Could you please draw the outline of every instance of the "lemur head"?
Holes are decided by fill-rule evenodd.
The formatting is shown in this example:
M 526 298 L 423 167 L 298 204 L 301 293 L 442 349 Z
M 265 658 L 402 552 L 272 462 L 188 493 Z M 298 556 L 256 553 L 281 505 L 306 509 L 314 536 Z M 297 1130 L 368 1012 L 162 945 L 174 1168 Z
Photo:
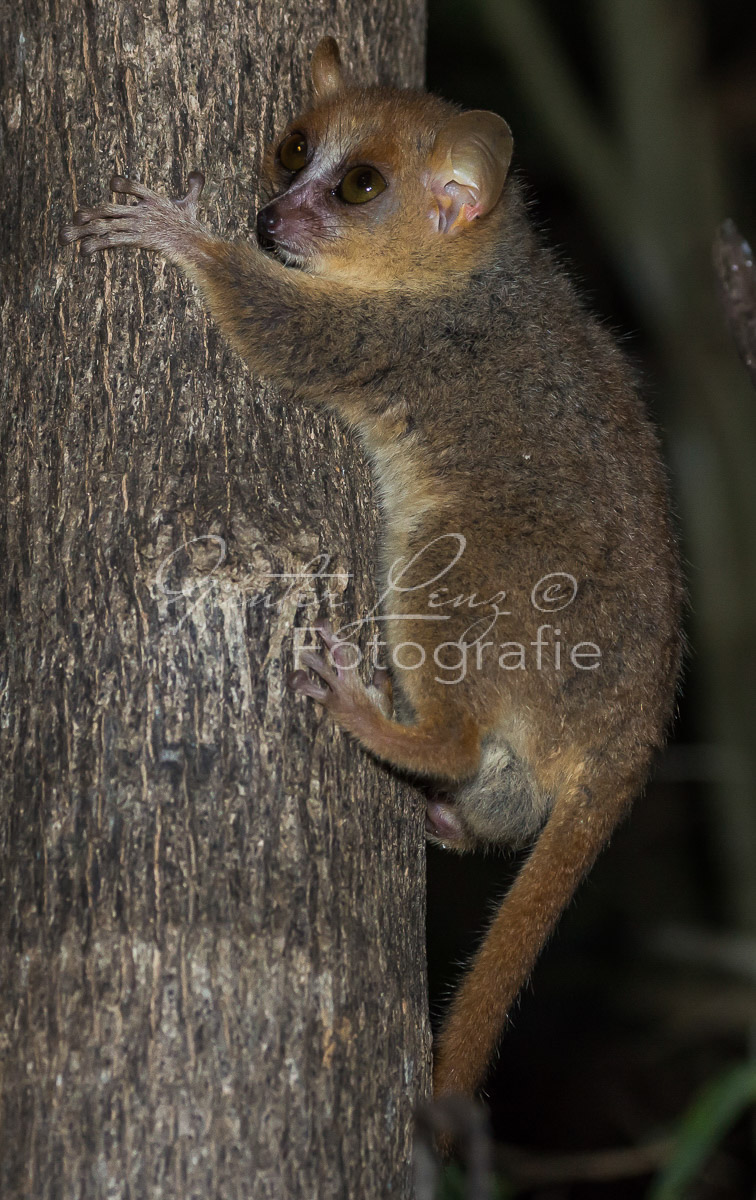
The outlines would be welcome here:
M 315 105 L 289 125 L 282 138 L 269 149 L 265 174 L 276 197 L 258 213 L 257 230 L 260 247 L 274 254 L 286 265 L 379 287 L 432 270 L 437 259 L 466 261 L 487 217 L 493 214 L 502 195 L 512 154 L 512 136 L 504 119 L 485 111 L 461 112 L 449 103 L 424 93 L 378 87 L 358 88 L 346 85 L 335 40 L 327 37 L 316 48 L 311 65 Z

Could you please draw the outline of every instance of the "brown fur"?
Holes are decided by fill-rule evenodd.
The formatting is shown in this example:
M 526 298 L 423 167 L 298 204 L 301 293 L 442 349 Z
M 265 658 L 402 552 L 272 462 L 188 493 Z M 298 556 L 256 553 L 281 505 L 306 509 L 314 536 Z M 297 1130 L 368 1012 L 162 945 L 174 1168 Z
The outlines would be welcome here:
M 114 189 L 136 196 L 138 204 L 83 211 L 61 234 L 89 253 L 115 245 L 138 245 L 161 252 L 192 276 L 220 326 L 250 364 L 307 402 L 334 407 L 362 439 L 373 461 L 385 522 L 381 591 L 404 563 L 401 587 L 385 594 L 388 654 L 409 642 L 426 655 L 421 669 L 393 663 L 395 718 L 386 715 L 387 701 L 340 667 L 335 635 L 323 628 L 332 659 L 306 658 L 321 683 L 298 671 L 293 685 L 317 699 L 376 756 L 447 787 L 448 801 L 428 808 L 430 832 L 458 846 L 536 844 L 504 902 L 449 1014 L 437 1054 L 436 1091 L 473 1090 L 480 1082 L 513 1000 L 564 907 L 643 781 L 671 716 L 680 654 L 680 577 L 657 441 L 624 362 L 604 330 L 586 314 L 564 275 L 528 226 L 517 181 L 489 162 L 477 172 L 475 151 L 456 147 L 442 159 L 462 163 L 449 185 L 432 157 L 442 130 L 448 140 L 458 109 L 426 94 L 346 85 L 333 43 L 321 45 L 314 69 L 318 105 L 288 126 L 306 138 L 313 158 L 294 176 L 282 168 L 272 147 L 267 163 L 272 201 L 259 216 L 275 258 L 252 245 L 227 244 L 209 235 L 196 219 L 199 176 L 182 202 L 167 201 L 126 180 L 114 179 Z M 387 185 L 383 194 L 362 205 L 347 205 L 336 194 L 343 172 L 363 163 L 379 170 Z M 574 577 L 577 590 L 570 604 L 550 613 L 533 601 L 537 581 L 558 572 Z M 569 658 L 581 642 L 599 647 L 600 659 Z M 488 114 L 480 126 L 507 138 L 504 124 Z

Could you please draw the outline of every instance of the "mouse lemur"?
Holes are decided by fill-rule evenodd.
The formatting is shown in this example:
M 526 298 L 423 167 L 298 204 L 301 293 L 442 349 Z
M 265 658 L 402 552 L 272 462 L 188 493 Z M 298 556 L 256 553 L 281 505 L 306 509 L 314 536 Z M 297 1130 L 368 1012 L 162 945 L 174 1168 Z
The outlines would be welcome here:
M 325 653 L 305 651 L 291 685 L 324 706 L 341 726 L 379 759 L 438 786 L 427 807 L 428 836 L 459 851 L 482 845 L 533 846 L 450 1008 L 436 1051 L 435 1091 L 473 1091 L 481 1081 L 512 1004 L 558 917 L 645 779 L 671 717 L 680 657 L 680 571 L 657 440 L 626 364 L 608 335 L 583 308 L 565 275 L 528 224 L 519 184 L 510 171 L 513 140 L 506 122 L 491 112 L 468 112 L 423 92 L 356 86 L 345 76 L 334 40 L 325 39 L 312 60 L 313 106 L 290 123 L 268 154 L 266 170 L 275 197 L 257 216 L 258 244 L 226 243 L 207 231 L 196 217 L 203 177 L 193 173 L 185 198 L 172 201 L 121 175 L 111 179 L 112 190 L 135 201 L 79 210 L 60 236 L 89 254 L 119 246 L 155 250 L 194 280 L 217 323 L 250 366 L 309 403 L 331 407 L 359 435 L 371 460 L 382 510 L 382 619 L 389 666 L 368 688 L 330 625 L 320 624 Z

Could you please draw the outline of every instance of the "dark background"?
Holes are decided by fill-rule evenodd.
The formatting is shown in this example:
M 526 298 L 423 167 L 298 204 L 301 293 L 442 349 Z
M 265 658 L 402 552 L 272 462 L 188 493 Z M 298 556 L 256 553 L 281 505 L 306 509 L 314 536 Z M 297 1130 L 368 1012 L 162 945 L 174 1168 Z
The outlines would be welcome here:
M 526 1194 L 550 1199 L 646 1196 L 652 1173 L 643 1170 L 644 1155 L 664 1159 L 657 1143 L 671 1133 L 702 1086 L 752 1055 L 756 1030 L 756 746 L 753 582 L 756 565 L 756 397 L 724 324 L 710 250 L 718 223 L 728 215 L 756 243 L 756 6 L 736 0 L 575 0 L 498 0 L 429 0 L 428 88 L 470 107 L 490 108 L 507 117 L 515 137 L 515 167 L 529 184 L 535 220 L 562 256 L 591 307 L 615 330 L 644 378 L 645 392 L 665 442 L 688 577 L 690 646 L 674 735 L 653 780 L 568 911 L 519 1003 L 488 1090 L 497 1141 L 534 1153 L 510 1172 Z M 517 863 L 505 858 L 460 858 L 431 850 L 429 872 L 431 1002 L 436 1018 Z M 756 1177 L 756 1125 L 748 1113 L 730 1129 L 689 1194 L 702 1200 L 753 1196 Z M 555 1180 L 537 1182 L 556 1154 L 573 1160 L 555 1164 Z M 612 1167 L 594 1153 L 609 1148 L 625 1153 Z

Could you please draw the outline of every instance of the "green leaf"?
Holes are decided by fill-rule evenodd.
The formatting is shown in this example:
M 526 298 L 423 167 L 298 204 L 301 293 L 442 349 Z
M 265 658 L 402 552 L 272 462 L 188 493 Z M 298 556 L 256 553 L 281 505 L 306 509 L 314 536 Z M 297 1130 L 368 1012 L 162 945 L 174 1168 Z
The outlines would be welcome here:
M 679 1127 L 677 1145 L 672 1159 L 657 1177 L 648 1195 L 648 1200 L 683 1200 L 686 1188 L 695 1180 L 702 1166 L 735 1121 L 749 1106 L 756 1102 L 756 1064 L 745 1064 L 729 1070 L 705 1088 L 684 1116 Z

